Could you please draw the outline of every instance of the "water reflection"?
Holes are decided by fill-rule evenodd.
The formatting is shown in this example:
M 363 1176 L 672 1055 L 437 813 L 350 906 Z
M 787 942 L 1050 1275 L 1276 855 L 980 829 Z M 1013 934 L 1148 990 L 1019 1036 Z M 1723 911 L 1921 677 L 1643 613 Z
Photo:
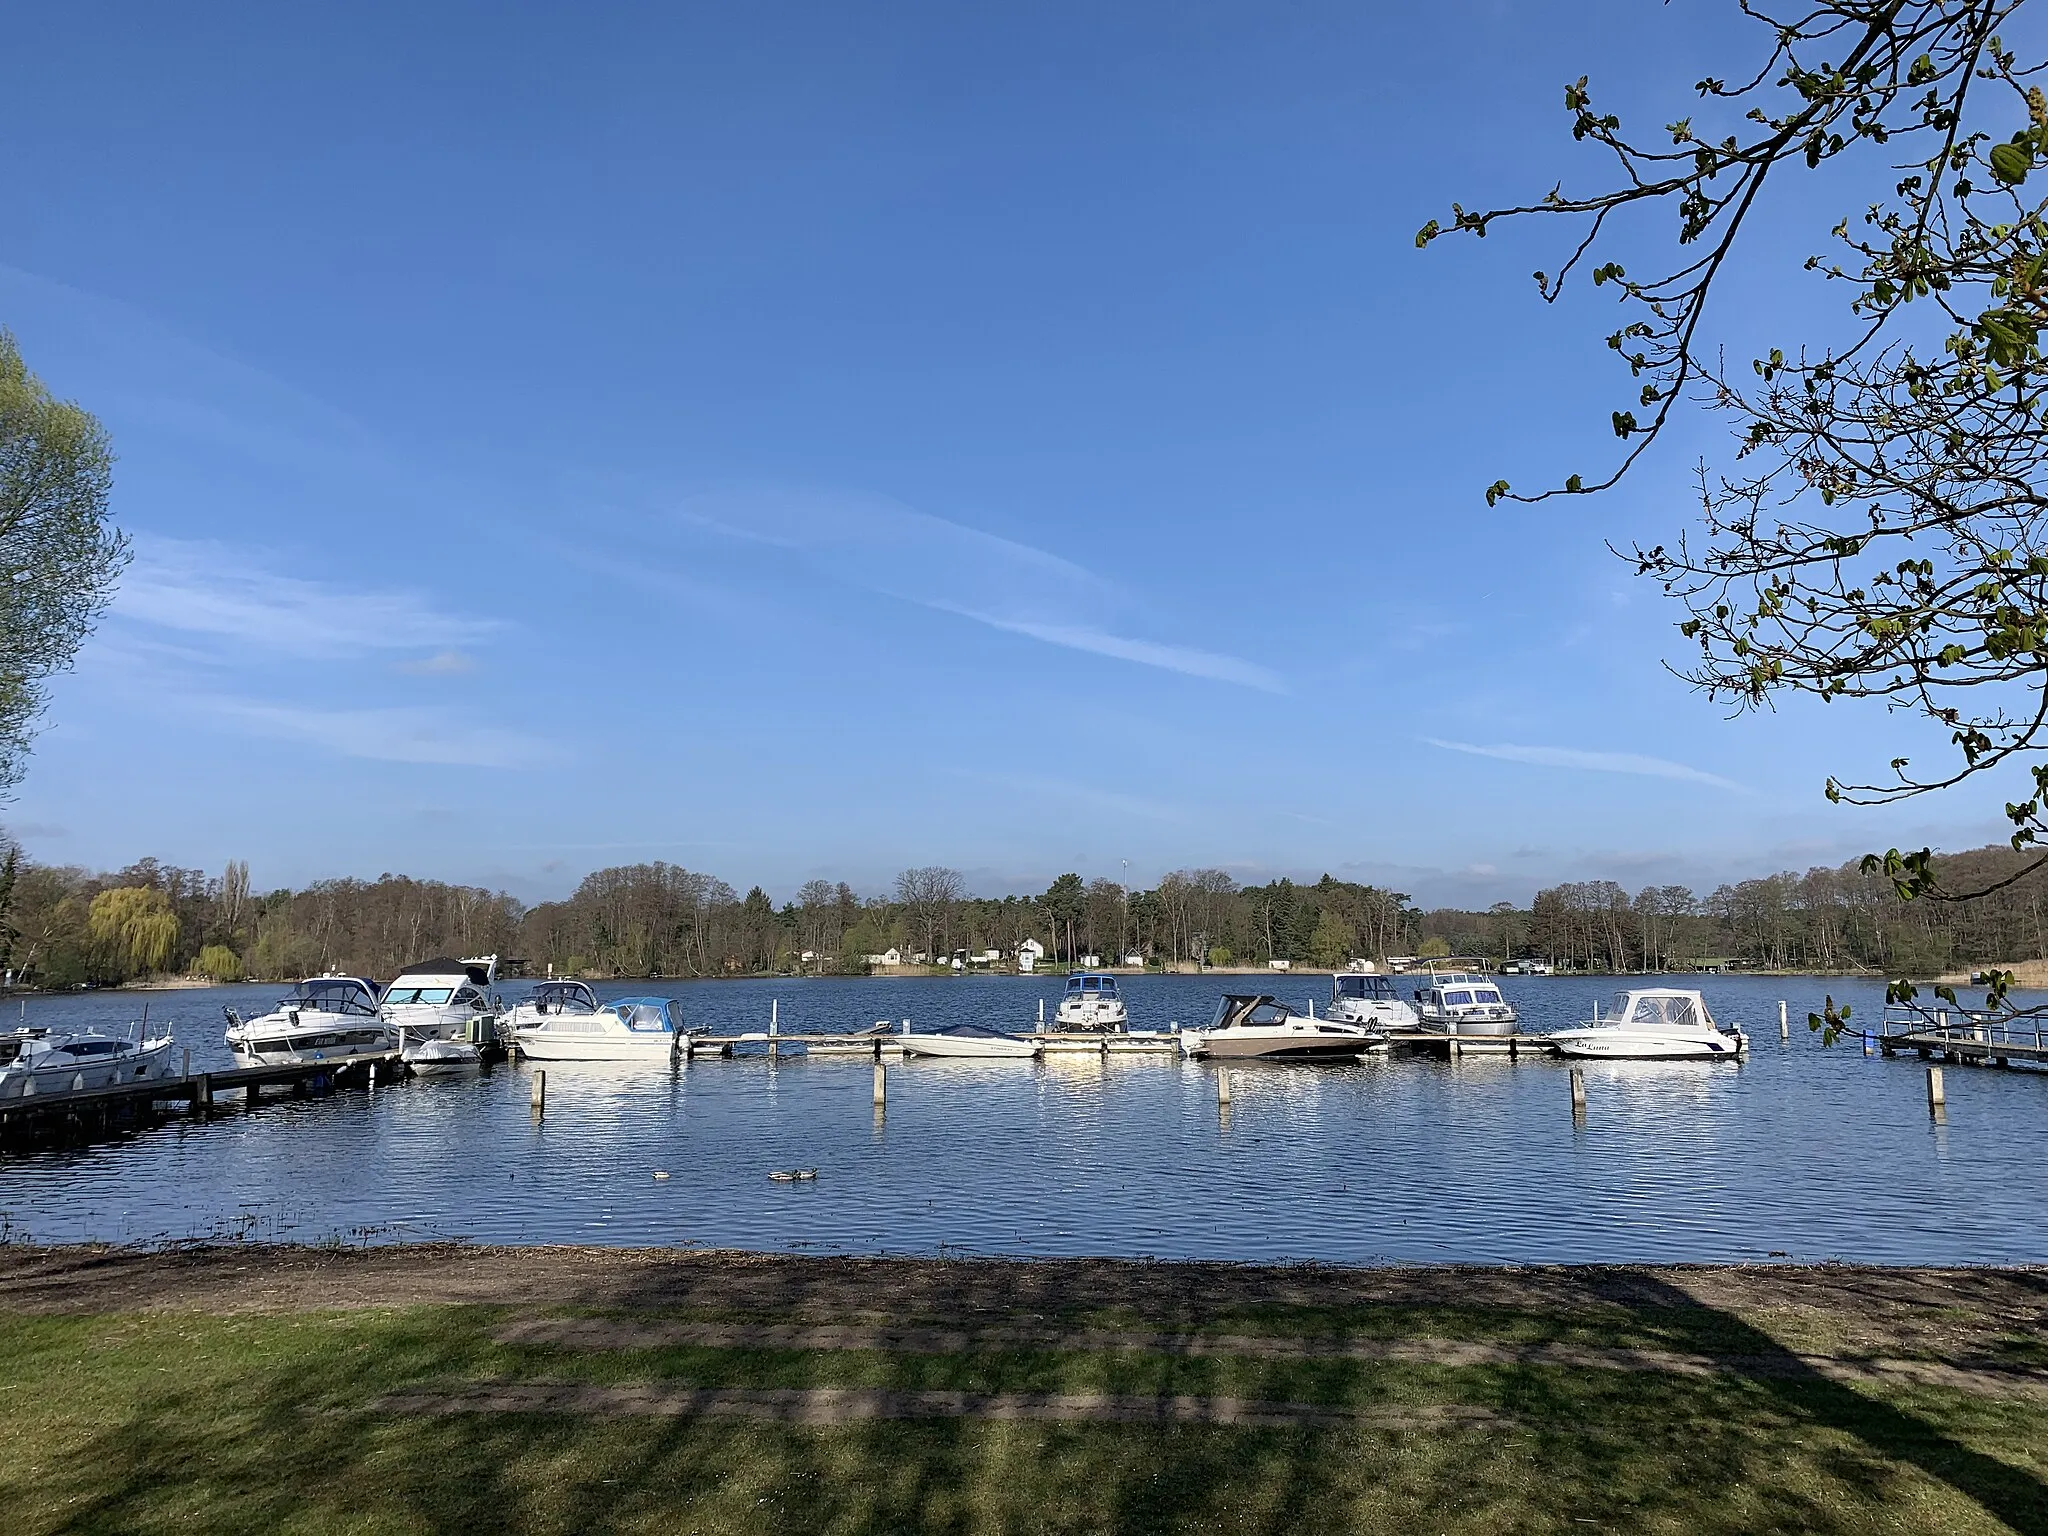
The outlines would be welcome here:
M 1575 1125 L 1564 1064 L 1472 1054 L 1456 1062 L 1375 1057 L 1344 1067 L 1233 1063 L 1231 1104 L 1218 1106 L 1216 1068 L 1171 1056 L 1076 1054 L 1041 1061 L 889 1061 L 886 1112 L 874 1106 L 871 1059 L 752 1055 L 667 1066 L 549 1063 L 546 1115 L 529 1113 L 529 1071 L 516 1066 L 228 1113 L 96 1146 L 46 1150 L 0 1163 L 0 1216 L 17 1236 L 157 1242 L 221 1236 L 684 1244 L 857 1252 L 1104 1253 L 1181 1257 L 1508 1262 L 1834 1258 L 1897 1262 L 2048 1260 L 2048 1208 L 2029 1182 L 1984 1176 L 1996 1164 L 2035 1166 L 2048 1150 L 2048 1081 L 2027 1074 L 1949 1069 L 1949 1123 L 1931 1123 L 1919 1067 L 1776 1035 L 1778 997 L 1801 1019 L 1828 990 L 1875 1014 L 1882 987 L 1802 979 L 1708 979 L 1708 1005 L 1750 1027 L 1756 1046 L 1748 1063 L 1583 1061 L 1587 1114 Z M 676 996 L 694 1028 L 764 1029 L 773 999 L 785 1034 L 866 1028 L 878 1017 L 1026 1025 L 1058 979 L 627 984 L 603 992 Z M 180 1019 L 197 1067 L 226 1065 L 217 1010 L 271 999 L 267 986 L 152 996 L 151 1017 Z M 1250 979 L 1134 978 L 1125 985 L 1137 1026 L 1205 1017 L 1216 994 Z M 1540 1029 L 1583 1021 L 1611 981 L 1509 979 L 1526 1022 Z M 140 1013 L 137 997 L 89 994 L 30 1002 L 31 1023 L 117 1026 Z M 1297 976 L 1276 988 L 1298 1007 L 1321 989 Z M 816 1166 L 816 1183 L 776 1184 L 768 1172 Z

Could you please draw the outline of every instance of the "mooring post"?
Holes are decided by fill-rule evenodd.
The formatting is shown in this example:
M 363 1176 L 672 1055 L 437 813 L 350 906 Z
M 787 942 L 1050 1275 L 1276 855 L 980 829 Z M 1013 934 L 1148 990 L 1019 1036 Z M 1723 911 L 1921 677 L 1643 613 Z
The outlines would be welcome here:
M 544 1070 L 536 1069 L 532 1075 L 530 1087 L 530 1106 L 533 1117 L 537 1119 L 545 1115 L 546 1075 Z
M 877 1110 L 884 1109 L 886 1101 L 886 1080 L 887 1070 L 885 1065 L 879 1058 L 879 1052 L 873 1068 L 873 1105 Z
M 771 1018 L 768 1031 L 769 1039 L 768 1053 L 771 1059 L 779 1058 L 779 999 L 771 999 Z
M 258 1103 L 260 1096 L 260 1085 L 254 1081 L 247 1085 L 245 1096 L 245 1103 L 249 1106 L 253 1106 Z
M 1569 1075 L 1569 1084 L 1572 1110 L 1575 1117 L 1583 1117 L 1586 1111 L 1586 1093 L 1583 1070 L 1579 1068 L 1571 1068 Z
M 1217 1073 L 1217 1099 L 1219 1106 L 1228 1106 L 1232 1101 L 1232 1087 L 1228 1068 L 1219 1067 Z
M 1789 1041 L 1788 1005 L 1786 1001 L 1781 999 L 1779 1003 L 1781 1041 Z
M 1930 1114 L 1938 1119 L 1945 1115 L 1945 1091 L 1942 1068 L 1930 1065 L 1927 1069 L 1927 1097 Z
M 191 1077 L 190 1064 L 190 1047 L 186 1045 L 183 1049 L 183 1064 L 180 1076 Z
M 194 1109 L 203 1112 L 211 1109 L 213 1103 L 210 1082 L 210 1075 L 202 1073 L 192 1080 L 192 1104 Z

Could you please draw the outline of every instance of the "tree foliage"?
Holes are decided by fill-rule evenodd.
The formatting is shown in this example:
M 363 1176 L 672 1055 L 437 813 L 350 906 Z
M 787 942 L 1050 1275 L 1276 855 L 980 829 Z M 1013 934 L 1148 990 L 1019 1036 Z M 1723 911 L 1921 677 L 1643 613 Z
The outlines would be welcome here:
M 2000 40 L 2025 0 L 1824 0 L 1786 9 L 1740 0 L 1760 28 L 1757 55 L 1740 71 L 1698 82 L 1699 110 L 1656 131 L 1633 132 L 1598 106 L 1584 77 L 1563 93 L 1573 137 L 1607 152 L 1607 187 L 1489 211 L 1455 209 L 1450 229 L 1483 236 L 1498 220 L 1543 215 L 1573 226 L 1563 265 L 1535 279 L 1547 302 L 1580 275 L 1617 296 L 1624 316 L 1606 342 L 1629 372 L 1634 396 L 1609 422 L 1621 445 L 1613 467 L 1523 496 L 1497 480 L 1488 501 L 1591 493 L 1614 485 L 1662 433 L 1682 399 L 1703 403 L 1733 429 L 1727 463 L 1699 471 L 1700 525 L 1624 553 L 1686 607 L 1681 630 L 1697 649 L 1681 674 L 1712 696 L 1752 709 L 1789 694 L 1878 701 L 1934 722 L 1956 753 L 1935 767 L 1896 756 L 1884 770 L 1828 779 L 1830 800 L 1885 804 L 2006 767 L 2024 772 L 2010 807 L 2013 848 L 2030 849 L 2048 829 L 2048 739 L 2048 440 L 2040 334 L 2048 319 L 2048 100 L 2035 82 L 2043 66 Z M 1767 186 L 1839 160 L 1855 174 L 1883 173 L 1889 190 L 1833 229 L 1833 247 L 1803 265 L 1843 294 L 1840 333 L 1774 347 L 1739 370 L 1725 366 L 1705 323 L 1716 287 L 1736 264 Z M 1649 277 L 1611 260 L 1618 215 L 1660 208 L 1673 219 L 1674 253 Z M 1904 896 L 1945 895 L 1925 851 L 1875 861 Z M 1417 243 L 1447 232 L 1432 220 Z
M 24 773 L 34 721 L 45 705 L 47 679 L 69 667 L 78 648 L 106 606 L 127 556 L 127 542 L 111 523 L 109 508 L 113 457 L 105 431 L 94 417 L 74 404 L 56 400 L 26 366 L 11 335 L 0 330 L 0 789 L 17 783 Z
M 88 930 L 92 939 L 103 947 L 116 962 L 131 971 L 145 974 L 163 969 L 176 950 L 181 925 L 164 891 L 148 887 L 125 886 L 103 891 L 93 898 L 88 911 Z

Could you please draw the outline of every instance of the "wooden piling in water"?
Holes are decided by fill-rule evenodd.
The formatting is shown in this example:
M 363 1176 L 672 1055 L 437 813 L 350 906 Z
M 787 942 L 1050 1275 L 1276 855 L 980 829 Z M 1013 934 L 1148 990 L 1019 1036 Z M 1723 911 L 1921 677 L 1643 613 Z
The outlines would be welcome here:
M 530 1105 L 532 1114 L 536 1118 L 544 1117 L 546 1092 L 546 1072 L 537 1068 L 532 1075 L 530 1087 Z
M 1228 1106 L 1232 1101 L 1232 1089 L 1229 1069 L 1219 1067 L 1217 1073 L 1217 1099 L 1219 1106 Z
M 771 999 L 771 1017 L 768 1029 L 768 1054 L 771 1060 L 779 1057 L 779 999 Z
M 1789 1041 L 1788 1005 L 1786 1001 L 1781 999 L 1779 1003 L 1781 1041 Z
M 1945 1112 L 1945 1088 L 1942 1068 L 1937 1066 L 1928 1066 L 1927 1071 L 1927 1097 L 1930 1114 L 1940 1118 Z
M 1582 1117 L 1586 1110 L 1587 1101 L 1583 1070 L 1575 1067 L 1570 1070 L 1569 1081 L 1571 1105 L 1574 1115 Z
M 880 1060 L 878 1056 L 873 1068 L 873 1105 L 878 1110 L 885 1108 L 886 1098 L 886 1080 L 887 1070 L 885 1064 Z
M 195 1111 L 203 1113 L 212 1109 L 213 1099 L 209 1074 L 201 1074 L 194 1078 L 191 1103 Z

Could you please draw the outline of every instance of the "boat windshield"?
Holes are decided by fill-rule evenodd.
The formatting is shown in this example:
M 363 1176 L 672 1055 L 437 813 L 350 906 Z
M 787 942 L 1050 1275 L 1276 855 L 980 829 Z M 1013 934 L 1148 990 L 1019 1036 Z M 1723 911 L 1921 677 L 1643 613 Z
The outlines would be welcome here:
M 1335 978 L 1335 996 L 1340 999 L 1350 999 L 1375 1002 L 1396 1000 L 1397 994 L 1390 978 L 1379 975 L 1342 974 Z
M 453 989 L 446 986 L 433 987 L 401 986 L 395 984 L 387 992 L 383 1000 L 386 1005 L 417 1005 L 442 1006 L 449 1002 Z
M 1684 1027 L 1697 1027 L 1701 1021 L 1693 999 L 1689 996 L 1645 995 L 1636 998 L 1628 1022 Z
M 618 1004 L 615 1010 L 620 1020 L 628 1029 L 644 1032 L 673 1032 L 665 1005 L 656 1001 L 641 1001 Z
M 1479 988 L 1474 991 L 1474 998 L 1478 1003 L 1497 1005 L 1502 1001 L 1501 995 L 1496 988 Z
M 1093 974 L 1072 976 L 1068 978 L 1066 990 L 1069 997 L 1096 994 L 1106 997 L 1116 997 L 1117 989 L 1115 978 Z
M 929 1033 L 956 1037 L 987 1039 L 1008 1039 L 1013 1037 L 1007 1033 L 987 1026 L 969 1023 L 964 1023 L 945 1026 L 929 1031 Z
M 327 1013 L 370 1015 L 375 1013 L 374 999 L 364 984 L 355 979 L 318 979 L 302 981 L 280 1005 L 281 1009 L 308 1010 Z
M 594 994 L 588 986 L 580 982 L 553 983 L 542 983 L 536 988 L 532 1001 L 541 1012 L 571 1012 L 588 1013 L 595 1012 L 598 1006 Z
M 1465 990 L 1445 991 L 1443 995 L 1443 1004 L 1448 1007 L 1463 1006 L 1470 1006 L 1474 1000 L 1472 992 Z

